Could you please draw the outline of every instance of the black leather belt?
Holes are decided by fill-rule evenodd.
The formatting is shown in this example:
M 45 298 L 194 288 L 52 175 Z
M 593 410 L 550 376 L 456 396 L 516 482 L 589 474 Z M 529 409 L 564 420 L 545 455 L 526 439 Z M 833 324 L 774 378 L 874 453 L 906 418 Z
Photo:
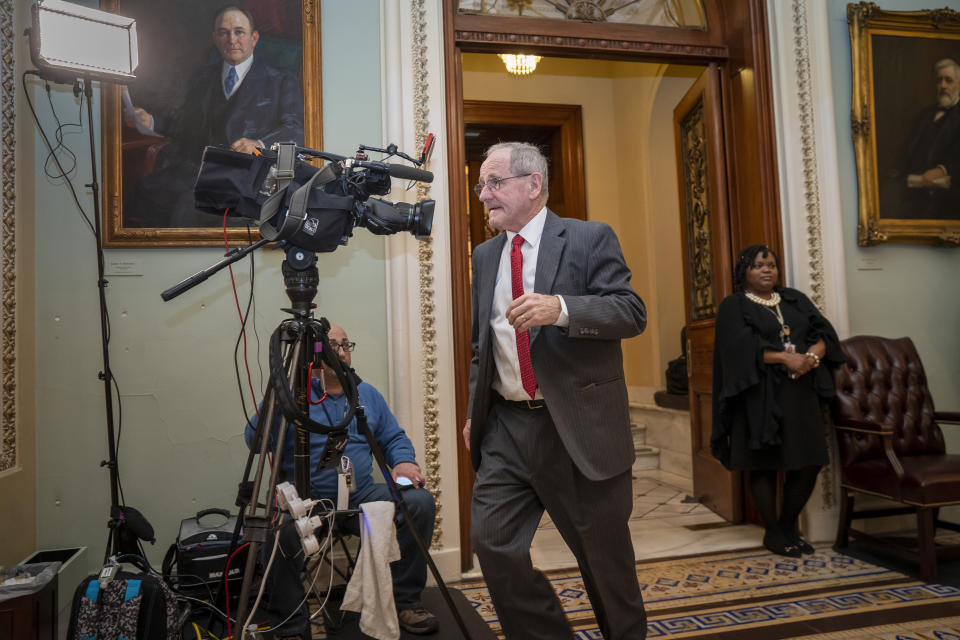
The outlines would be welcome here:
M 495 394 L 495 400 L 496 402 L 513 408 L 525 410 L 538 410 L 546 408 L 545 400 L 541 399 L 533 400 L 521 400 L 517 401 L 504 399 L 500 394 Z

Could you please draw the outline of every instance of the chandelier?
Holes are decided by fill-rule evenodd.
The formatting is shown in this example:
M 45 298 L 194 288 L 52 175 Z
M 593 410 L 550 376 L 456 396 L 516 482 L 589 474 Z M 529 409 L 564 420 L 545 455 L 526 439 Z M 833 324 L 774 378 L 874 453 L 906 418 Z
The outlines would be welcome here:
M 508 72 L 519 76 L 528 75 L 534 71 L 542 56 L 519 54 L 497 54 L 504 63 Z

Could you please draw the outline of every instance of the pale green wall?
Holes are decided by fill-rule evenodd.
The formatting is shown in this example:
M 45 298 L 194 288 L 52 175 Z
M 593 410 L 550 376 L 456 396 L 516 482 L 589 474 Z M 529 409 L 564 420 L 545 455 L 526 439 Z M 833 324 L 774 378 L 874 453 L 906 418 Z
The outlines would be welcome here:
M 829 0 L 829 26 L 838 145 L 839 177 L 844 224 L 844 238 L 851 334 L 870 334 L 891 337 L 909 336 L 913 339 L 923 360 L 936 408 L 943 410 L 960 410 L 960 285 L 960 249 L 936 248 L 924 246 L 896 245 L 862 248 L 856 244 L 858 208 L 857 178 L 850 124 L 852 78 L 849 33 L 846 21 L 846 0 Z M 898 11 L 921 10 L 935 5 L 924 0 L 884 0 L 880 8 Z M 960 451 L 960 427 L 943 425 L 952 451 Z M 858 270 L 863 258 L 875 259 L 880 270 Z M 960 10 L 960 1 L 950 0 L 934 4 Z
M 233 352 L 239 326 L 227 270 L 170 302 L 161 302 L 160 291 L 219 260 L 223 251 L 214 249 L 107 250 L 107 257 L 139 262 L 140 276 L 111 277 L 107 293 L 112 326 L 111 363 L 123 400 L 120 470 L 127 503 L 140 509 L 153 524 L 159 542 L 147 550 L 155 565 L 175 536 L 181 519 L 204 507 L 231 507 L 247 453 L 240 434 L 243 421 L 233 369 Z M 36 367 L 38 548 L 87 545 L 91 567 L 100 561 L 106 540 L 109 497 L 108 473 L 98 465 L 107 455 L 103 384 L 96 377 L 101 365 L 95 255 L 91 233 L 83 226 L 65 187 L 43 177 L 44 144 L 38 135 L 23 142 L 33 147 L 35 179 L 28 184 L 36 203 L 36 241 L 31 249 L 36 267 Z M 327 1 L 322 4 L 324 149 L 350 155 L 359 143 L 381 145 L 379 1 L 375 0 Z M 384 239 L 359 228 L 348 246 L 320 256 L 319 313 L 346 326 L 351 338 L 360 344 L 353 361 L 364 378 L 388 393 Z M 284 314 L 279 309 L 287 305 L 276 250 L 256 254 L 256 322 L 264 371 L 268 337 Z M 82 186 L 91 179 L 86 131 L 67 135 L 67 143 L 77 155 L 78 167 L 73 176 L 84 205 L 90 208 L 90 195 Z M 62 120 L 76 122 L 78 105 L 67 88 L 56 87 L 53 99 Z M 48 132 L 54 130 L 48 105 L 40 104 L 41 121 Z M 248 277 L 249 261 L 233 266 L 238 282 Z M 256 338 L 248 332 L 251 360 L 257 348 Z M 42 100 L 43 89 L 34 84 L 33 99 Z M 253 362 L 254 384 L 261 383 Z M 240 285 L 242 301 L 249 287 Z

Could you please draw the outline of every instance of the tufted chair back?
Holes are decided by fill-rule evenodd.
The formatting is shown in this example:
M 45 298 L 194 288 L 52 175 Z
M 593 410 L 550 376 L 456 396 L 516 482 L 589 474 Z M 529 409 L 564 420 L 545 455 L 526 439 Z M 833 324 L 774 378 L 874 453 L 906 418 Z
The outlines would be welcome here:
M 834 376 L 837 393 L 835 420 L 838 425 L 870 427 L 893 432 L 892 445 L 898 456 L 906 456 L 944 453 L 945 446 L 941 430 L 934 419 L 934 408 L 923 367 L 912 340 L 908 338 L 891 339 L 872 336 L 854 336 L 840 343 L 848 359 L 847 364 L 835 370 Z M 842 468 L 872 459 L 885 457 L 881 437 L 860 431 L 838 431 L 838 441 Z

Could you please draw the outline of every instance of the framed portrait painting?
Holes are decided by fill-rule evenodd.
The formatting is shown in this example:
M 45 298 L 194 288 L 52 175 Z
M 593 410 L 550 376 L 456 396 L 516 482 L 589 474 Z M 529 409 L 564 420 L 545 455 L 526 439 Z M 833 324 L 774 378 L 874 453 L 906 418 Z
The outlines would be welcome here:
M 851 121 L 856 158 L 859 192 L 858 245 L 866 246 L 888 243 L 917 243 L 960 247 L 960 13 L 949 9 L 903 12 L 883 11 L 870 1 L 846 5 L 851 40 L 853 88 Z
M 232 6 L 218 0 L 100 0 L 100 8 L 137 20 L 140 60 L 136 80 L 124 87 L 105 85 L 102 94 L 103 238 L 104 247 L 161 247 L 218 246 L 224 243 L 224 217 L 199 211 L 194 207 L 193 188 L 205 146 L 218 146 L 246 153 L 275 142 L 294 141 L 307 147 L 322 148 L 320 22 L 320 0 L 237 0 Z M 248 221 L 228 216 L 226 234 L 234 242 L 248 241 Z

